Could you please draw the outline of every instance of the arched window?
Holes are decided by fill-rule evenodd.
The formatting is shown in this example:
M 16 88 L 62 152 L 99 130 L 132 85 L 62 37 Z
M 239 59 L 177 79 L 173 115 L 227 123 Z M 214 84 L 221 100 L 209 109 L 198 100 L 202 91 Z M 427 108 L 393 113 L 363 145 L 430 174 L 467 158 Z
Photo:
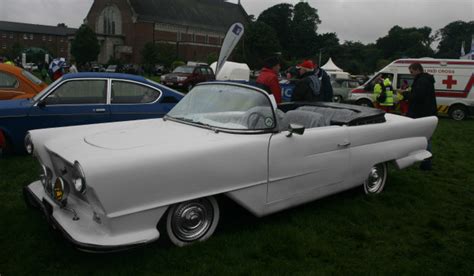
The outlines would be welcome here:
M 110 5 L 103 9 L 97 21 L 96 28 L 96 32 L 102 34 L 118 35 L 122 34 L 122 20 L 120 11 L 116 5 Z

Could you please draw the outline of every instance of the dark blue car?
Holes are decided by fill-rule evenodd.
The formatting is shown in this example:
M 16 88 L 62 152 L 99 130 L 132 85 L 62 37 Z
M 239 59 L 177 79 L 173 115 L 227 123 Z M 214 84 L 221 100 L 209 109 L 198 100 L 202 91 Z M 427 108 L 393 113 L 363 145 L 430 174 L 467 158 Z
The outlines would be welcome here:
M 178 102 L 183 98 L 183 94 L 140 76 L 110 73 L 76 73 L 63 76 L 34 97 L 30 99 L 0 101 L 0 147 L 5 152 L 24 152 L 24 138 L 28 130 L 44 128 L 109 122 L 163 117 Z

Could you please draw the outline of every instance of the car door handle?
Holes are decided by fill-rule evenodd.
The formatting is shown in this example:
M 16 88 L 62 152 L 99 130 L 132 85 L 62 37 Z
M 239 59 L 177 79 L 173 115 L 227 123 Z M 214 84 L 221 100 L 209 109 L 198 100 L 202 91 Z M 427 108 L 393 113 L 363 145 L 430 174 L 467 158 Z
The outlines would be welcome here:
M 351 145 L 352 144 L 348 141 L 344 141 L 343 143 L 339 143 L 338 146 L 339 147 L 347 147 Z
M 104 108 L 97 108 L 92 110 L 97 113 L 102 113 L 106 112 L 106 109 Z

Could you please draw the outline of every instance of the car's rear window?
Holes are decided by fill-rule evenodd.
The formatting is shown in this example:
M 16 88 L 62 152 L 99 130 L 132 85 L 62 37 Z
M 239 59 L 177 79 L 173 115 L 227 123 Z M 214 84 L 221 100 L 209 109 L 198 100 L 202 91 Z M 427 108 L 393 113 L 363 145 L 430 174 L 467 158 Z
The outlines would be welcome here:
M 187 66 L 180 66 L 176 68 L 173 72 L 174 73 L 184 73 L 189 74 L 193 73 L 193 71 L 195 67 Z

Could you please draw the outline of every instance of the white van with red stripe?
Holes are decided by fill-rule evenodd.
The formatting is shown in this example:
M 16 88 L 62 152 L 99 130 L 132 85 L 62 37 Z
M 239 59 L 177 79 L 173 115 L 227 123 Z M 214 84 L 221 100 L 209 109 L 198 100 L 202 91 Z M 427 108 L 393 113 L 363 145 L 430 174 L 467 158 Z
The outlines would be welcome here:
M 436 59 L 425 58 L 421 59 L 402 59 L 396 60 L 384 68 L 370 79 L 363 85 L 352 90 L 349 97 L 349 101 L 360 105 L 373 106 L 372 98 L 373 88 L 376 78 L 380 75 L 389 76 L 392 80 L 392 85 L 395 90 L 400 90 L 404 84 L 412 85 L 413 78 L 410 74 L 408 68 L 410 64 L 417 62 L 421 64 L 426 72 L 432 74 L 435 79 L 435 90 L 437 99 L 438 109 L 439 113 L 447 113 L 452 118 L 456 120 L 461 120 L 470 115 L 474 115 L 474 60 Z

